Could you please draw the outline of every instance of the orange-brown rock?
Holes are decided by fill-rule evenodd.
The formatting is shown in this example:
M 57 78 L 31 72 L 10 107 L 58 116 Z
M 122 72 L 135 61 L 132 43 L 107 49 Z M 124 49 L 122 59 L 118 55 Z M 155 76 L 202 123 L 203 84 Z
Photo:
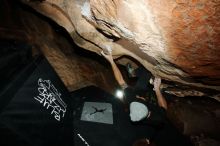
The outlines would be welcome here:
M 42 1 L 22 0 L 26 4 L 27 4 L 42 14 L 50 18 L 66 29 L 76 44 L 86 49 L 100 54 L 100 51 L 108 47 L 112 48 L 114 57 L 126 55 L 131 56 L 145 66 L 153 75 L 162 77 L 163 79 L 188 86 L 189 88 L 202 89 L 211 89 L 220 92 L 220 20 L 220 1 L 216 0 L 165 0 L 161 1 L 157 0 L 140 0 L 136 1 L 132 0 L 86 0 L 82 1 L 72 0 L 46 0 Z M 213 96 L 218 100 L 220 100 L 219 96 Z

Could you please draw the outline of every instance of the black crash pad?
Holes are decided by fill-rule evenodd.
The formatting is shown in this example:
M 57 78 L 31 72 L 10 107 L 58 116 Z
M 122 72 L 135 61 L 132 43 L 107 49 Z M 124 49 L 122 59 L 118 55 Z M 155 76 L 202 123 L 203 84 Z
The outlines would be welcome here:
M 35 60 L 31 62 L 19 73 L 17 75 L 0 94 L 0 146 L 49 146 L 51 145 L 56 146 L 68 146 L 73 145 L 73 129 L 72 123 L 73 117 L 70 104 L 70 95 L 66 88 L 46 59 L 42 57 L 40 57 Z

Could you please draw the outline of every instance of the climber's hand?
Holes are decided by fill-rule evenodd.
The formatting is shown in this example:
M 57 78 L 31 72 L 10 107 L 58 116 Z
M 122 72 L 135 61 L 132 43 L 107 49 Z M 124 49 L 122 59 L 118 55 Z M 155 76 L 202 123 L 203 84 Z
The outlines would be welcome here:
M 154 82 L 154 90 L 160 90 L 161 80 L 161 78 L 159 77 L 155 77 Z

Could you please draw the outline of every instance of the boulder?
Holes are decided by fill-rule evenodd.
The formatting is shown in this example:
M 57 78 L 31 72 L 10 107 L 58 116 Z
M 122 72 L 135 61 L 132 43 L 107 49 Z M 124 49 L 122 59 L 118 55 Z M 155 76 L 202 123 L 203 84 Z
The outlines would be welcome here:
M 22 2 L 28 5 L 40 13 L 54 20 L 56 23 L 65 28 L 77 45 L 83 48 L 100 54 L 100 51 L 107 48 L 111 48 L 114 57 L 117 58 L 121 56 L 130 56 L 139 62 L 155 76 L 159 76 L 170 83 L 166 85 L 169 87 L 169 91 L 172 95 L 172 90 L 179 89 L 183 84 L 186 88 L 179 90 L 183 96 L 195 93 L 185 91 L 190 90 L 203 93 L 200 95 L 207 95 L 220 101 L 219 93 L 220 89 L 220 35 L 219 31 L 220 25 L 219 19 L 220 15 L 219 9 L 220 1 L 212 0 L 173 0 L 175 1 L 165 0 L 161 1 L 157 0 L 140 0 L 136 1 L 132 0 L 77 0 L 22 0 Z

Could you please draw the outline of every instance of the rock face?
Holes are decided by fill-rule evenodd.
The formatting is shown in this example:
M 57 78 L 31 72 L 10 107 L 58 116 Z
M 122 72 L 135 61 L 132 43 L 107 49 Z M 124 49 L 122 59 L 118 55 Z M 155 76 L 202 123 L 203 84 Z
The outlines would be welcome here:
M 43 17 L 31 9 L 20 5 L 12 0 L 4 0 L 0 2 L 0 17 L 1 21 L 0 26 L 0 40 L 10 40 L 13 42 L 22 42 L 32 47 L 33 56 L 37 55 L 41 53 L 46 57 L 66 86 L 70 91 L 76 90 L 83 87 L 91 85 L 99 86 L 103 89 L 113 93 L 117 85 L 111 70 L 110 66 L 106 67 L 106 64 L 100 63 L 106 60 L 100 56 L 98 61 L 93 58 L 99 56 L 94 53 L 88 54 L 95 57 L 90 57 L 80 50 L 84 50 L 74 44 L 71 38 L 65 37 L 67 33 L 64 29 L 50 21 L 48 18 Z M 5 69 L 7 73 L 7 67 L 3 68 L 1 69 Z
M 215 139 L 220 139 L 220 133 L 219 128 L 220 130 L 220 123 L 219 125 L 220 119 L 220 111 L 219 106 L 220 103 L 216 102 L 213 100 L 206 98 L 196 97 L 198 98 L 183 98 L 185 99 L 178 98 L 174 100 L 168 104 L 168 109 L 167 114 L 169 118 L 178 129 L 185 135 L 196 136 L 200 136 L 204 135 L 203 138 L 208 136 Z
M 173 93 L 174 84 L 184 86 L 179 92 L 184 96 L 184 92 L 191 95 L 206 95 L 207 93 L 215 99 L 220 100 L 219 94 L 220 88 L 220 7 L 220 1 L 216 0 L 165 0 L 161 1 L 157 0 L 140 0 L 136 1 L 132 0 L 47 0 L 40 1 L 32 0 L 22 0 L 22 2 L 30 6 L 40 13 L 52 19 L 58 24 L 66 29 L 76 44 L 83 48 L 100 54 L 100 51 L 107 48 L 111 48 L 115 58 L 125 55 L 130 56 L 138 61 L 154 75 L 162 77 L 164 80 L 171 81 L 171 84 L 167 84 L 170 90 L 168 92 Z

